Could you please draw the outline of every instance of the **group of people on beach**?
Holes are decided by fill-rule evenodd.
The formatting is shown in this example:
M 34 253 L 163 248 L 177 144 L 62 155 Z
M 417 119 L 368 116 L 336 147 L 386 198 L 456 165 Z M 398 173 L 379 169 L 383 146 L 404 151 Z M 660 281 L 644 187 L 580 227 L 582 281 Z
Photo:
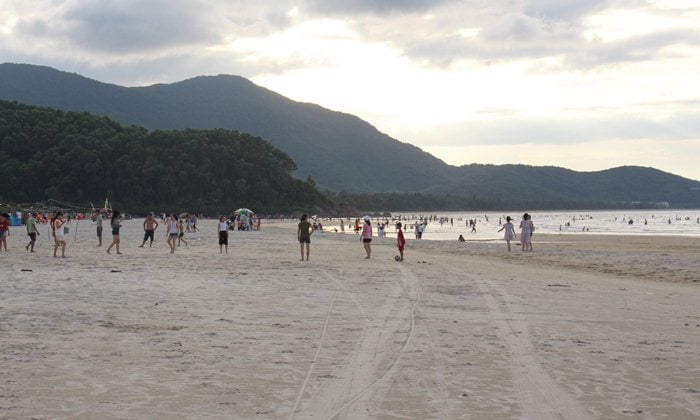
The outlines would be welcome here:
M 531 219 L 531 215 L 525 212 L 519 226 L 521 233 L 520 241 L 522 247 L 522 251 L 532 251 L 532 237 L 535 227 Z M 499 232 L 504 231 L 504 239 L 507 244 L 507 248 L 508 252 L 511 252 L 511 241 L 517 238 L 512 220 L 510 216 L 506 216 L 506 223 L 497 231 Z
M 184 237 L 186 231 L 195 232 L 199 230 L 196 225 L 196 221 L 191 223 L 192 219 L 187 216 L 180 218 L 174 213 L 172 214 L 165 214 L 161 216 L 161 221 L 165 223 L 166 237 L 166 241 L 170 249 L 171 254 L 175 254 L 175 249 L 183 243 L 187 246 L 188 244 Z M 114 246 L 117 254 L 121 254 L 120 249 L 121 238 L 120 235 L 122 216 L 119 211 L 114 211 L 111 216 L 110 225 L 112 236 L 112 242 L 109 246 L 106 251 L 109 255 Z M 147 241 L 151 248 L 155 238 L 155 233 L 160 225 L 157 220 L 154 214 L 150 212 L 144 220 L 143 226 L 144 235 L 142 243 L 139 247 L 143 248 Z M 98 247 L 102 246 L 103 218 L 102 212 L 95 211 L 93 219 L 96 224 L 96 232 L 98 239 Z
M 309 261 L 311 237 L 314 231 L 313 225 L 308 220 L 308 214 L 303 214 L 298 225 L 297 234 L 297 238 L 300 244 L 301 261 Z M 365 259 L 370 259 L 372 252 L 371 244 L 373 235 L 373 230 L 370 215 L 365 215 L 362 219 L 362 227 L 359 226 L 359 219 L 356 220 L 355 231 L 360 234 L 360 238 L 366 255 Z M 396 223 L 397 239 L 397 246 L 399 253 L 396 257 L 396 261 L 404 261 L 404 252 L 406 243 L 402 228 L 402 222 Z M 341 231 L 344 231 L 344 223 L 341 218 Z M 386 222 L 383 226 L 385 228 Z
M 185 230 L 196 229 L 196 222 L 185 224 L 185 220 L 192 221 L 186 217 L 180 218 L 175 214 L 163 214 L 160 219 L 165 225 L 167 242 L 171 255 L 183 242 L 187 247 L 188 243 L 184 238 Z M 122 216 L 118 210 L 107 214 L 104 210 L 96 210 L 91 218 L 96 224 L 96 233 L 98 241 L 98 247 L 102 247 L 103 225 L 105 216 L 109 216 L 112 240 L 106 251 L 109 255 L 114 248 L 117 254 L 121 254 L 120 247 L 121 242 L 120 233 Z M 54 257 L 58 257 L 57 252 L 61 248 L 61 257 L 66 258 L 66 236 L 68 232 L 67 221 L 61 211 L 51 215 L 49 222 L 51 235 L 54 239 Z M 300 244 L 301 261 L 309 261 L 311 237 L 314 231 L 320 231 L 317 222 L 315 226 L 309 222 L 307 214 L 303 214 L 298 225 L 297 238 Z M 359 235 L 367 259 L 371 259 L 372 249 L 373 228 L 370 215 L 362 217 L 362 225 L 356 220 L 356 231 Z M 532 237 L 535 227 L 529 214 L 525 212 L 519 226 L 522 251 L 532 251 Z M 139 247 L 143 248 L 147 242 L 152 248 L 156 231 L 161 224 L 151 212 L 143 221 L 144 238 Z M 231 221 L 222 215 L 218 222 L 218 241 L 220 253 L 228 252 L 228 232 L 231 228 Z M 36 213 L 32 212 L 28 216 L 25 223 L 30 242 L 26 246 L 27 251 L 33 252 L 39 232 L 37 225 Z M 403 261 L 406 242 L 401 221 L 395 223 L 396 231 L 396 245 L 399 253 L 396 257 L 396 261 Z M 511 251 L 511 241 L 517 238 L 512 220 L 509 215 L 498 232 L 504 231 L 504 239 L 507 245 L 507 251 Z M 3 212 L 0 216 L 0 252 L 4 247 L 7 251 L 7 237 L 9 233 L 9 215 Z M 414 227 L 417 233 L 416 237 L 420 239 L 425 223 L 416 223 Z M 465 242 L 464 238 L 460 234 L 459 242 Z M 341 218 L 341 231 L 345 230 Z

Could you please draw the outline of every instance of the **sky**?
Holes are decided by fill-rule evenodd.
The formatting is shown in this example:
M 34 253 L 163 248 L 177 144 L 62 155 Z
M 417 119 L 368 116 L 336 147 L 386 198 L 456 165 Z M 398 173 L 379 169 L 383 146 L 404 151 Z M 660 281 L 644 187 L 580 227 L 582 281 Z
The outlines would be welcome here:
M 473 163 L 551 165 L 582 171 L 595 171 L 623 165 L 649 166 L 700 181 L 700 0 L 297 0 L 253 1 L 231 0 L 0 0 L 0 61 L 47 65 L 105 82 L 133 86 L 175 82 L 200 75 L 236 74 L 292 99 L 359 116 L 392 137 L 417 146 L 453 165 Z

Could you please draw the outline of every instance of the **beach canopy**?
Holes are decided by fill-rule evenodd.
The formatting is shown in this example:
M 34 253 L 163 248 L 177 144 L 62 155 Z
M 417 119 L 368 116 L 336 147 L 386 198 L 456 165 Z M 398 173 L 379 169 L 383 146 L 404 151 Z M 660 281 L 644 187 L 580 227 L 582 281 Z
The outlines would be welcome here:
M 247 215 L 251 215 L 256 213 L 251 210 L 246 208 L 240 208 L 236 210 L 235 209 L 234 214 Z

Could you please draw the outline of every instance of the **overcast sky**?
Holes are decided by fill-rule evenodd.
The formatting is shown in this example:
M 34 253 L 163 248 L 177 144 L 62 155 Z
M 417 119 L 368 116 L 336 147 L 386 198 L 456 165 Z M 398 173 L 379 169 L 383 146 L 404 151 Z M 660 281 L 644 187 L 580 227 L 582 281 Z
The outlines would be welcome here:
M 291 98 L 360 116 L 391 136 L 416 145 L 452 164 L 485 163 L 516 163 L 563 166 L 577 170 L 598 170 L 621 165 L 651 166 L 700 181 L 700 1 L 696 0 L 384 0 L 286 0 L 264 1 L 209 0 L 0 0 L 0 61 L 47 65 L 102 81 L 129 86 L 178 81 L 199 75 L 237 74 Z

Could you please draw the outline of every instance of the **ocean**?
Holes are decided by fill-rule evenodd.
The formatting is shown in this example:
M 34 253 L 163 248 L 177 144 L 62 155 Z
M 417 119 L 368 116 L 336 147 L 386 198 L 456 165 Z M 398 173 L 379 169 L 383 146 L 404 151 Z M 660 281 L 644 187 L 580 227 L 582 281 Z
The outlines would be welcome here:
M 662 209 L 660 210 L 619 210 L 585 211 L 529 211 L 536 229 L 535 233 L 584 235 L 589 234 L 632 235 L 651 235 L 700 236 L 700 210 L 684 210 Z M 435 216 L 437 220 L 430 221 L 423 235 L 424 240 L 456 240 L 461 233 L 467 241 L 480 241 L 497 240 L 503 238 L 503 232 L 498 232 L 501 223 L 505 223 L 506 216 L 510 216 L 519 236 L 518 226 L 522 217 L 522 213 L 508 212 L 433 212 L 421 214 L 414 212 L 394 212 L 393 217 L 407 217 L 405 232 L 408 238 L 414 238 L 413 224 L 417 218 Z M 477 220 L 475 234 L 465 224 L 471 219 Z M 392 220 L 386 230 L 388 236 L 393 238 L 395 230 Z M 375 231 L 381 219 L 374 218 L 373 225 Z M 346 233 L 353 231 L 346 226 Z M 337 225 L 337 219 L 330 225 Z M 328 226 L 332 229 L 338 226 Z M 440 223 L 442 217 L 444 222 Z

